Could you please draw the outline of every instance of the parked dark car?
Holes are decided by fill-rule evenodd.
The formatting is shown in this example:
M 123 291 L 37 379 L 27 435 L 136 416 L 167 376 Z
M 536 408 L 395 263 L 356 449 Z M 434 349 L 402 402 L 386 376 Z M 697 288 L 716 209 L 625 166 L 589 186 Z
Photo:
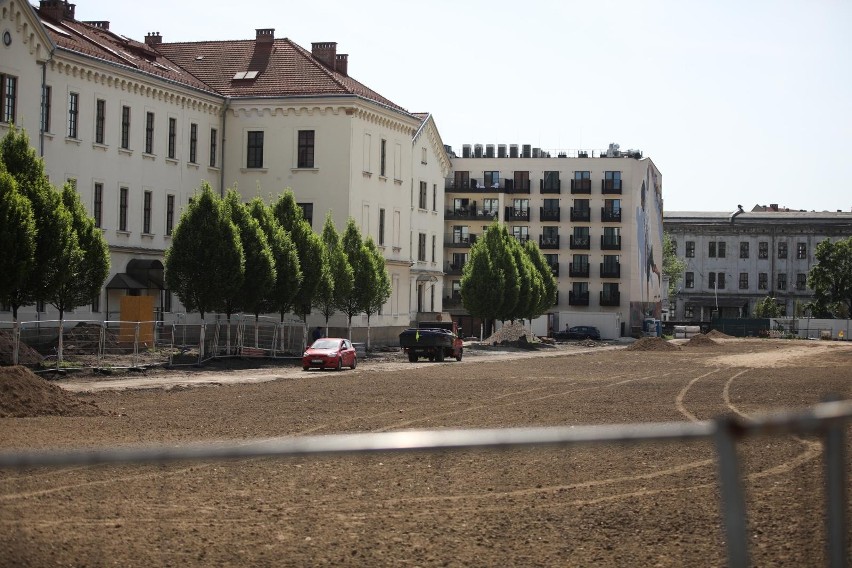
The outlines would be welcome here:
M 575 326 L 563 331 L 559 331 L 554 334 L 554 339 L 559 340 L 580 340 L 587 339 L 600 340 L 601 338 L 598 328 L 591 326 Z

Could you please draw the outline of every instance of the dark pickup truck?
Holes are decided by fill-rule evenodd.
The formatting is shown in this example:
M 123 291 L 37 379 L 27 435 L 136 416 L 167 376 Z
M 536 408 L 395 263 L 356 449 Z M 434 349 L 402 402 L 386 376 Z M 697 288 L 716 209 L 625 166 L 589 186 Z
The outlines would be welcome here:
M 418 327 L 406 329 L 399 335 L 400 345 L 407 354 L 410 362 L 415 362 L 420 358 L 427 358 L 431 361 L 443 361 L 447 357 L 454 357 L 458 361 L 462 361 L 463 351 L 463 342 L 458 336 L 455 322 L 432 321 L 434 322 L 419 322 Z

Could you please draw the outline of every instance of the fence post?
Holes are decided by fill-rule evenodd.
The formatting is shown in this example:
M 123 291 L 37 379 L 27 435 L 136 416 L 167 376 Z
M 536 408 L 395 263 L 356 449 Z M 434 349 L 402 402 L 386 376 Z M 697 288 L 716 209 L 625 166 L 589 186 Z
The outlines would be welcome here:
M 133 367 L 136 368 L 139 366 L 138 363 L 139 358 L 138 357 L 139 335 L 141 322 L 137 321 L 135 324 L 134 345 L 133 350 Z
M 202 321 L 200 325 L 199 336 L 199 353 L 197 363 L 199 365 L 203 362 L 204 354 L 205 341 L 206 327 L 206 323 Z
M 714 435 L 714 440 L 718 455 L 719 481 L 727 545 L 728 563 L 729 568 L 745 568 L 749 567 L 745 500 L 740 478 L 740 471 L 735 441 L 739 428 L 735 421 L 729 417 L 721 417 L 716 420 L 716 429 Z
M 846 452 L 845 433 L 846 425 L 842 423 L 828 424 L 823 442 L 825 453 L 826 485 L 826 513 L 827 553 L 830 568 L 846 568 L 848 564 L 846 553 L 847 549 L 847 525 L 845 516 L 846 512 L 847 494 Z
M 103 361 L 105 348 L 106 334 L 106 321 L 102 321 L 100 327 L 99 340 L 98 351 L 98 355 L 97 359 L 99 368 L 103 366 Z
M 173 321 L 171 325 L 172 329 L 171 338 L 171 343 L 169 347 L 169 366 L 173 366 L 173 361 L 175 346 L 176 323 Z

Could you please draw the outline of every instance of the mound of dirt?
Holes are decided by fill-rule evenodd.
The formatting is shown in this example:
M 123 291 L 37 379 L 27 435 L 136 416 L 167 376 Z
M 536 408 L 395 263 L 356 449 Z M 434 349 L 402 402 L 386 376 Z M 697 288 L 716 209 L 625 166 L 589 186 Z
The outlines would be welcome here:
M 513 322 L 505 325 L 500 329 L 484 340 L 484 343 L 489 344 L 501 344 L 505 342 L 518 342 L 523 335 L 529 340 L 530 332 L 528 328 L 519 322 Z
M 24 366 L 0 367 L 0 418 L 50 416 L 99 416 L 107 414 L 92 403 L 80 400 L 73 395 L 37 376 Z
M 706 336 L 710 338 L 721 339 L 730 339 L 734 337 L 729 335 L 728 335 L 720 331 L 714 329 L 707 333 Z
M 670 351 L 681 350 L 678 346 L 667 342 L 667 341 L 659 337 L 643 337 L 626 348 L 627 350 L 636 351 Z
M 684 345 L 686 347 L 691 347 L 689 348 L 697 347 L 704 348 L 709 347 L 713 347 L 718 345 L 715 341 L 706 335 L 699 334 L 694 336 L 687 341 Z
M 14 345 L 12 331 L 2 330 L 0 333 L 0 364 L 5 365 L 11 365 L 13 361 L 13 351 Z M 18 363 L 24 365 L 35 365 L 39 363 L 43 360 L 43 356 L 34 349 L 22 342 L 19 343 L 19 356 Z

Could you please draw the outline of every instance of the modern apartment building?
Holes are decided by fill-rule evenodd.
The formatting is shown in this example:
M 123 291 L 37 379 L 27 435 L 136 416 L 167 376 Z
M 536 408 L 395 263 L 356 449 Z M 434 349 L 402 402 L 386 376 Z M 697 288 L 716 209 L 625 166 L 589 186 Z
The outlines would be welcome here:
M 750 212 L 740 208 L 733 212 L 667 212 L 664 216 L 665 230 L 673 235 L 677 256 L 686 263 L 685 273 L 676 286 L 677 293 L 670 300 L 671 312 L 669 318 L 676 321 L 709 321 L 712 317 L 731 318 L 752 316 L 756 302 L 768 296 L 775 297 L 785 316 L 803 315 L 804 306 L 813 299 L 813 291 L 807 286 L 807 276 L 815 261 L 814 253 L 817 245 L 825 239 L 835 241 L 852 236 L 852 212 L 816 212 L 781 210 L 774 204 L 767 207 L 757 206 Z
M 469 332 L 477 332 L 479 323 L 464 312 L 460 295 L 461 274 L 472 244 L 494 219 L 507 224 L 511 234 L 521 241 L 536 241 L 558 280 L 558 301 L 547 315 L 534 323 L 534 331 L 541 334 L 570 325 L 590 323 L 600 326 L 606 338 L 640 332 L 645 317 L 661 317 L 662 211 L 661 174 L 651 160 L 634 151 L 621 152 L 616 144 L 602 152 L 548 152 L 525 145 L 464 145 L 461 157 L 452 157 L 452 175 L 446 180 L 445 235 L 445 308 Z
M 26 130 L 45 162 L 46 170 L 55 186 L 71 181 L 108 240 L 113 268 L 104 290 L 92 304 L 69 317 L 83 319 L 118 319 L 119 298 L 125 295 L 156 295 L 156 317 L 183 309 L 164 287 L 162 260 L 181 212 L 203 181 L 219 192 L 236 186 L 246 201 L 258 195 L 269 202 L 291 187 L 315 231 L 321 231 L 327 211 L 341 231 L 351 216 L 365 235 L 372 236 L 384 253 L 392 282 L 392 296 L 372 325 L 405 328 L 419 311 L 439 311 L 442 296 L 444 180 L 452 167 L 433 118 L 429 114 L 411 113 L 348 75 L 348 55 L 337 53 L 336 42 L 313 43 L 310 52 L 286 38 L 276 38 L 273 28 L 258 29 L 250 40 L 168 43 L 157 32 L 138 43 L 112 31 L 107 21 L 79 22 L 67 0 L 42 0 L 37 10 L 22 0 L 0 3 L 0 81 L 0 137 L 13 124 Z M 32 306 L 20 310 L 22 319 L 50 318 L 50 307 Z M 332 325 L 344 324 L 342 315 Z

